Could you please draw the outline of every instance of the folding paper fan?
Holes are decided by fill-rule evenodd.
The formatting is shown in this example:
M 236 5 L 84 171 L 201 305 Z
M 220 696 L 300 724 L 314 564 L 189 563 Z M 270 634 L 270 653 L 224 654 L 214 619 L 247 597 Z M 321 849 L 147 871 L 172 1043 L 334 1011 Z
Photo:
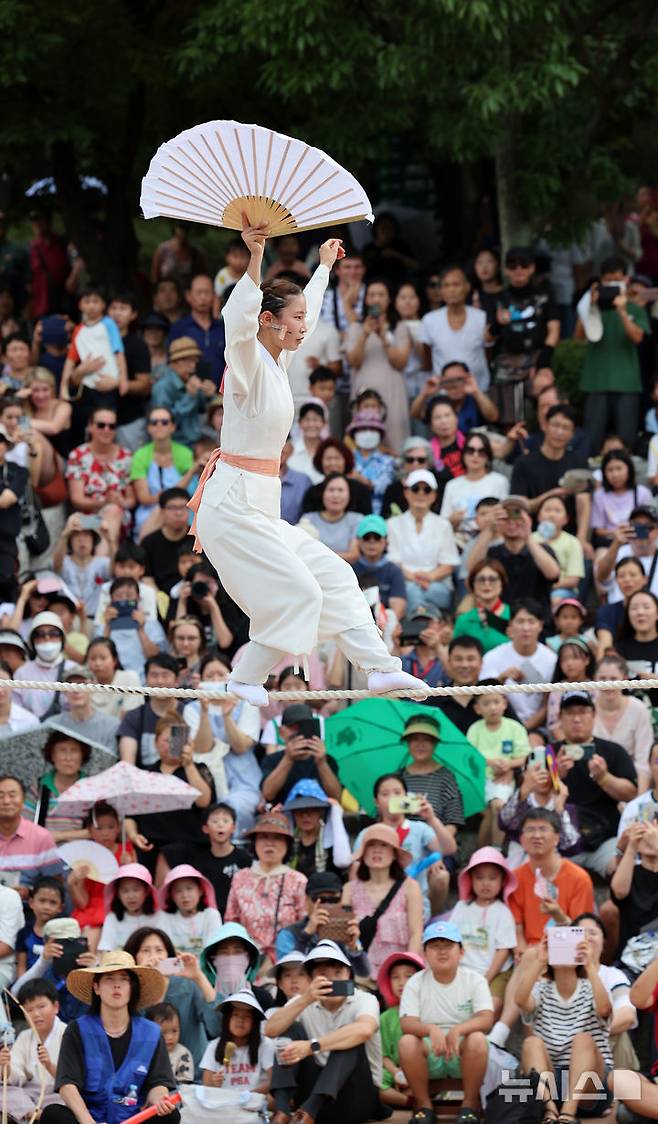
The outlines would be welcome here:
M 232 121 L 215 121 L 195 126 L 162 145 L 156 153 L 142 182 L 141 205 L 145 218 L 164 216 L 241 230 L 243 211 L 253 225 L 268 223 L 270 236 L 374 218 L 366 193 L 354 177 L 322 151 L 307 144 L 257 125 L 245 125 Z
M 61 844 L 58 848 L 58 853 L 70 869 L 75 870 L 84 865 L 88 868 L 87 877 L 91 880 L 105 884 L 119 871 L 119 864 L 112 852 L 102 845 L 89 840 L 76 840 Z

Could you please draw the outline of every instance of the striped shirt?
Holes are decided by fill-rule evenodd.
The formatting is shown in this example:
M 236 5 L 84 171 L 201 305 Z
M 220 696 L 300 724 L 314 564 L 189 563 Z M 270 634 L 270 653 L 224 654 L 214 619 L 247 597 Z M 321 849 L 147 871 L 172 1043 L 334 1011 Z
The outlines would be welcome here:
M 406 768 L 402 774 L 409 793 L 415 793 L 426 794 L 436 816 L 446 825 L 462 826 L 465 822 L 464 818 L 462 797 L 454 775 L 447 766 L 440 766 L 432 772 L 420 774 L 413 774 Z
M 524 1018 L 524 1022 L 529 1023 L 544 1043 L 553 1066 L 561 1068 L 569 1068 L 572 1040 L 579 1033 L 590 1033 L 606 1064 L 610 1069 L 613 1065 L 609 1039 L 609 1021 L 597 1016 L 591 982 L 587 979 L 579 977 L 574 993 L 568 998 L 561 997 L 554 980 L 542 980 L 533 987 L 532 995 L 536 1004 L 534 1011 Z
M 7 837 L 0 833 L 0 871 L 19 871 L 21 875 L 21 884 L 32 886 L 39 876 L 58 876 L 64 872 L 64 864 L 59 856 L 53 837 L 48 830 L 21 818 L 16 833 Z

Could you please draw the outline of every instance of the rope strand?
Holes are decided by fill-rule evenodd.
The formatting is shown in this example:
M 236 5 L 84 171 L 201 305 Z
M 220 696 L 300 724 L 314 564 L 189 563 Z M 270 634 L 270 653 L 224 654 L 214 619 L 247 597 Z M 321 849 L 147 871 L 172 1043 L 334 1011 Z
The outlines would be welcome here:
M 658 689 L 658 679 L 643 679 L 636 680 L 607 680 L 548 683 L 517 683 L 489 685 L 427 687 L 424 691 L 400 690 L 381 695 L 374 695 L 366 689 L 356 690 L 320 690 L 272 691 L 268 692 L 271 701 L 293 702 L 302 701 L 361 700 L 371 698 L 397 698 L 420 702 L 429 697 L 452 697 L 494 694 L 546 694 L 556 692 Z M 215 700 L 233 698 L 239 701 L 219 684 L 217 691 L 185 688 L 173 688 L 108 684 L 0 679 L 0 688 L 59 692 L 114 693 L 133 696 Z

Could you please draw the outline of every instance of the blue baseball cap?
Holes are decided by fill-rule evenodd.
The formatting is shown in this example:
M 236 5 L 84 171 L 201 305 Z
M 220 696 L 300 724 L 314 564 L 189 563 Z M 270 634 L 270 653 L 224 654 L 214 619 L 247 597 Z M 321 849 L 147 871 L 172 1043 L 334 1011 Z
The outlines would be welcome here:
M 362 518 L 357 526 L 357 538 L 362 538 L 369 533 L 373 533 L 383 538 L 387 537 L 387 525 L 386 521 L 382 516 L 374 514 L 370 514 Z
M 423 946 L 432 940 L 441 939 L 448 940 L 462 945 L 462 935 L 460 930 L 456 925 L 449 921 L 433 921 L 426 926 L 423 933 Z

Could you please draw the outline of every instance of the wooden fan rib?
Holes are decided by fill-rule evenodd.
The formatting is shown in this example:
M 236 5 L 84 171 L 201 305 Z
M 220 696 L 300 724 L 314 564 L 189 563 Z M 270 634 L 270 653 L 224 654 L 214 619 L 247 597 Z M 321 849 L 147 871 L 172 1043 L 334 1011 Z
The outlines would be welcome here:
M 191 181 L 172 168 L 163 169 L 168 175 L 172 176 L 186 184 L 194 186 L 199 195 L 221 206 L 226 206 L 226 200 L 218 193 L 210 193 L 205 186 Z M 164 180 L 160 175 L 161 182 L 169 182 Z M 180 167 L 184 168 L 184 164 L 180 163 Z M 169 184 L 173 187 L 175 185 Z
M 269 137 L 263 184 L 263 194 L 267 194 L 267 180 L 269 173 L 273 144 L 274 135 L 271 131 Z
M 274 197 L 277 188 L 277 184 L 285 163 L 292 141 L 288 139 L 284 149 L 280 164 L 270 191 L 267 193 L 270 197 Z
M 188 157 L 191 161 L 205 176 L 214 190 L 221 192 L 229 199 L 230 195 L 224 182 L 218 179 L 214 170 L 208 163 L 203 153 L 190 141 L 191 146 L 201 162 L 201 165 L 197 164 L 192 157 Z M 204 166 L 207 171 L 203 172 Z
M 332 217 L 330 222 L 324 221 L 309 223 L 304 223 L 295 226 L 295 230 L 300 231 L 305 231 L 317 229 L 325 229 L 329 226 L 343 225 L 353 222 L 361 221 L 366 219 L 368 212 L 364 212 L 356 214 L 351 214 L 344 217 Z
M 288 206 L 292 209 L 294 207 L 298 207 L 315 193 L 324 187 L 338 174 L 337 170 L 327 177 L 312 188 L 303 196 L 295 201 L 295 194 L 289 197 Z
M 252 146 L 252 154 L 254 177 L 255 191 L 256 195 L 260 195 L 258 176 L 258 170 L 256 154 L 256 139 L 255 128 L 252 128 L 251 132 Z
M 329 204 L 333 203 L 337 200 L 352 194 L 352 188 L 348 188 L 343 191 L 338 193 L 335 195 L 317 202 L 311 207 L 296 213 L 296 218 L 298 219 L 304 215 L 306 215 L 316 207 L 325 207 Z M 343 208 L 349 204 L 345 203 L 338 209 L 345 209 Z
M 257 194 L 252 189 L 245 159 L 243 152 L 239 134 L 236 128 L 234 132 L 235 141 L 237 146 L 245 178 L 246 192 L 244 190 L 242 194 L 251 195 Z
M 210 145 L 205 135 L 206 134 L 202 134 L 202 139 L 211 158 L 215 164 L 229 199 L 235 196 L 235 188 L 231 183 L 225 168 L 223 168 L 219 161 L 216 153 Z
M 239 183 L 239 179 L 236 173 L 220 132 L 215 129 L 215 134 L 230 168 L 233 179 L 233 189 L 236 193 L 236 197 L 240 197 L 244 195 L 244 193 L 240 188 Z
M 285 199 L 286 192 L 293 178 L 302 164 L 310 150 L 310 146 L 306 145 L 301 154 L 297 162 L 293 168 L 284 186 L 280 190 L 279 194 L 281 199 Z

